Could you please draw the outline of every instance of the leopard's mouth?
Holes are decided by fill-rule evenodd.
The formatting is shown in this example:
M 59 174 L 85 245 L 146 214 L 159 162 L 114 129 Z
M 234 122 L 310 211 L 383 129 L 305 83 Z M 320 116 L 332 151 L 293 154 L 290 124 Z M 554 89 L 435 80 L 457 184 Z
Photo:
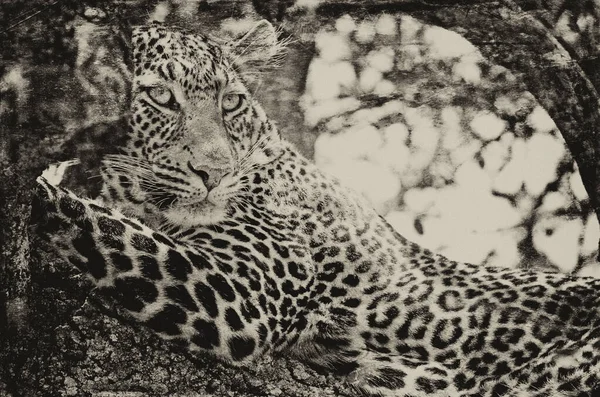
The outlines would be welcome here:
M 155 194 L 150 197 L 150 201 L 158 208 L 162 210 L 177 208 L 200 208 L 204 207 L 208 204 L 208 195 L 195 194 L 187 197 L 183 197 L 177 193 L 165 192 L 160 194 Z
M 226 203 L 220 204 L 216 204 L 205 198 L 201 201 L 170 206 L 162 211 L 164 216 L 173 223 L 189 227 L 201 225 L 215 224 L 224 220 L 227 216 L 227 207 Z
M 159 195 L 155 194 L 151 196 L 149 201 L 154 205 L 165 218 L 176 224 L 184 225 L 189 227 L 216 223 L 225 219 L 227 215 L 229 206 L 229 196 L 225 194 L 222 186 L 218 186 L 210 190 L 201 189 L 193 194 L 187 194 L 183 196 L 175 192 L 164 192 Z
M 172 203 L 171 207 L 184 207 L 190 209 L 203 209 L 207 208 L 218 207 L 226 205 L 226 203 L 223 199 L 220 194 L 210 194 L 210 193 L 201 198 L 197 197 L 184 199 L 178 198 L 174 201 Z
M 208 200 L 207 199 L 203 199 L 203 200 L 196 202 L 184 204 L 182 204 L 179 206 L 188 210 L 197 211 L 201 211 L 209 209 L 215 206 L 215 205 Z

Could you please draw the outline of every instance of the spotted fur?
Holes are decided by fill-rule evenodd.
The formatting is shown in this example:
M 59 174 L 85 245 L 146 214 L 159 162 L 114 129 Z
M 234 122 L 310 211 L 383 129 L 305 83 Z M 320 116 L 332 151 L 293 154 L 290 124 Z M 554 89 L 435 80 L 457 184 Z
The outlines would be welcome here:
M 324 371 L 346 377 L 358 393 L 388 396 L 529 396 L 580 395 L 597 387 L 600 370 L 600 279 L 482 267 L 455 262 L 413 244 L 394 231 L 363 199 L 323 174 L 284 141 L 244 85 L 241 75 L 245 56 L 275 43 L 273 27 L 264 21 L 237 42 L 222 45 L 204 36 L 184 33 L 153 25 L 136 30 L 133 40 L 135 72 L 129 140 L 123 154 L 105 159 L 103 205 L 40 180 L 40 195 L 47 217 L 43 230 L 67 261 L 89 276 L 98 288 L 114 298 L 133 318 L 172 342 L 215 356 L 231 365 L 246 366 L 265 354 L 279 353 L 297 358 Z

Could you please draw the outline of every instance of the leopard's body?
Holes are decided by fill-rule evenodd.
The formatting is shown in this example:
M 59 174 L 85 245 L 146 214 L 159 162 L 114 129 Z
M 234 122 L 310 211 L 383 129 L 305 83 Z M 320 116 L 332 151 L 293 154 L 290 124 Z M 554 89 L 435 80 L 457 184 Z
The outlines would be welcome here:
M 323 174 L 282 140 L 272 124 L 244 86 L 243 63 L 256 63 L 274 41 L 272 27 L 264 22 L 238 42 L 226 47 L 201 36 L 178 33 L 156 25 L 139 29 L 134 35 L 134 84 L 130 138 L 124 154 L 106 160 L 103 206 L 41 180 L 41 197 L 48 219 L 44 229 L 67 260 L 89 276 L 96 286 L 110 294 L 134 318 L 162 336 L 193 350 L 203 351 L 233 365 L 246 366 L 264 354 L 286 354 L 345 377 L 360 392 L 389 396 L 572 395 L 593 390 L 600 377 L 600 280 L 556 274 L 483 267 L 448 260 L 402 238 L 360 197 Z

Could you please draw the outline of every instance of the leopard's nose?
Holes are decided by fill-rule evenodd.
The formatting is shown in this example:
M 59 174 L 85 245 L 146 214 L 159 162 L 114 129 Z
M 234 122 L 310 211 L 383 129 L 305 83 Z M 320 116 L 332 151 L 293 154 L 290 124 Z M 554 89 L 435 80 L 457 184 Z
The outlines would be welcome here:
M 192 161 L 188 161 L 188 168 L 195 174 L 200 177 L 205 185 L 207 185 L 209 179 L 209 175 L 207 171 L 203 170 L 204 169 L 197 168 L 190 162 Z
M 199 166 L 194 164 L 190 161 L 188 161 L 188 167 L 193 173 L 201 178 L 203 183 L 208 190 L 212 189 L 218 185 L 223 177 L 228 171 L 224 169 L 218 168 L 214 168 L 207 166 Z

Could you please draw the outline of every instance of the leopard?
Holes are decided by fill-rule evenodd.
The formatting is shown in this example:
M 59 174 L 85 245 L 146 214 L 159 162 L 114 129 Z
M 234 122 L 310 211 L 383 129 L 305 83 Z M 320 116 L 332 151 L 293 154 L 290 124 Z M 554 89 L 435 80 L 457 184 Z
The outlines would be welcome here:
M 600 377 L 600 279 L 556 273 L 482 266 L 454 261 L 405 239 L 359 195 L 322 171 L 285 140 L 253 95 L 262 69 L 283 50 L 278 32 L 269 21 L 260 21 L 240 38 L 224 39 L 155 23 L 135 28 L 132 38 L 133 80 L 127 141 L 118 154 L 106 155 L 102 169 L 103 186 L 100 198 L 88 198 L 39 176 L 37 194 L 42 217 L 37 230 L 68 263 L 87 276 L 95 289 L 111 299 L 128 317 L 175 345 L 243 370 L 267 356 L 285 356 L 343 379 L 355 395 L 420 397 L 475 396 L 584 396 L 598 390 Z

